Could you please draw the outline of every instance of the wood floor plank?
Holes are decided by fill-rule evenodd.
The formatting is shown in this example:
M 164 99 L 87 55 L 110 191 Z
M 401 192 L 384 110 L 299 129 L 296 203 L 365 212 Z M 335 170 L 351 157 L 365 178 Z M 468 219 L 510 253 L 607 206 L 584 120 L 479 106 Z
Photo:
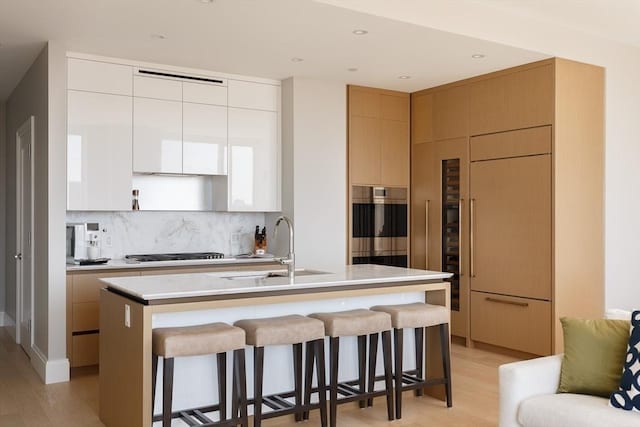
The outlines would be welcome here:
M 444 402 L 427 396 L 416 398 L 411 391 L 403 394 L 403 418 L 390 424 L 386 419 L 385 398 L 376 398 L 373 408 L 359 409 L 357 403 L 338 406 L 338 425 L 352 427 L 379 427 L 392 425 L 399 427 L 438 426 L 459 426 L 482 427 L 496 426 L 498 417 L 498 379 L 497 366 L 517 360 L 513 357 L 475 348 L 468 348 L 454 344 L 452 348 L 453 408 L 447 408 Z M 14 343 L 5 328 L 0 328 L 0 426 L 23 427 L 29 426 L 50 427 L 98 427 L 103 426 L 98 417 L 98 371 L 96 367 L 90 368 L 73 369 L 71 382 L 45 386 L 37 376 L 24 352 Z M 266 420 L 262 424 L 266 427 L 301 427 L 291 416 Z M 319 425 L 319 411 L 313 411 L 309 422 L 304 426 Z M 176 421 L 173 426 L 183 425 Z

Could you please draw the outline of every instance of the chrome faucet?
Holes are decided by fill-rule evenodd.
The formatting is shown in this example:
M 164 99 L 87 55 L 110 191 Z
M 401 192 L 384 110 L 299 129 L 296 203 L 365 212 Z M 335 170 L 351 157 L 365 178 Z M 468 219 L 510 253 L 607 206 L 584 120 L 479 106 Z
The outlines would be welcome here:
M 288 277 L 290 281 L 294 281 L 295 267 L 294 240 L 294 230 L 292 222 L 287 216 L 281 216 L 277 218 L 274 229 L 274 240 L 276 237 L 278 227 L 283 220 L 287 224 L 289 233 L 289 249 L 287 257 L 276 258 L 276 261 L 283 265 L 287 265 L 288 271 Z

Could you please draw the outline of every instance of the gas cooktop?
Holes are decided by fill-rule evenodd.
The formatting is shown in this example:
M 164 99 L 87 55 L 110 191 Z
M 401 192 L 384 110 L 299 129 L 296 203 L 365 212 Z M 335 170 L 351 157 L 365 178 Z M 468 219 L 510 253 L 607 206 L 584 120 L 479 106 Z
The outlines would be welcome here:
M 224 254 L 216 252 L 196 252 L 194 253 L 180 253 L 158 254 L 148 254 L 126 255 L 125 258 L 127 260 L 139 262 L 164 261 L 189 260 L 196 260 L 219 259 L 224 258 Z

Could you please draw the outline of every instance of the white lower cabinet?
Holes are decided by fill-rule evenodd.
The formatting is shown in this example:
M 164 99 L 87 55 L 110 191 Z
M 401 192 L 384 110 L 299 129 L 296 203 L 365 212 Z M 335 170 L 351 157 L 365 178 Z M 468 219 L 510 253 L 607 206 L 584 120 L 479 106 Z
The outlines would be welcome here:
M 133 114 L 133 172 L 140 173 L 169 173 L 178 174 L 182 173 L 182 102 L 176 101 L 142 98 L 134 97 Z
M 126 96 L 68 90 L 67 163 L 67 210 L 131 210 L 132 128 L 132 96 Z
M 229 162 L 226 210 L 233 211 L 280 211 L 280 179 L 281 174 L 280 159 L 279 116 L 277 112 L 236 108 L 228 108 L 228 117 Z
M 183 132 L 182 136 L 183 148 L 183 174 L 212 175 L 226 175 L 227 171 L 227 107 L 223 106 L 189 103 L 183 103 Z

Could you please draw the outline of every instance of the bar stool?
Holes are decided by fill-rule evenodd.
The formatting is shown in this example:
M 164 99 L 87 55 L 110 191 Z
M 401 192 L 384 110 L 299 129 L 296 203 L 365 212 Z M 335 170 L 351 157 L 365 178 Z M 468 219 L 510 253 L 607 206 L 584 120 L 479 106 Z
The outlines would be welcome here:
M 170 427 L 173 418 L 180 418 L 189 425 L 208 426 L 236 426 L 240 424 L 244 427 L 248 427 L 246 388 L 245 355 L 245 331 L 221 322 L 201 325 L 184 327 L 155 328 L 152 333 L 152 417 L 154 421 L 162 420 L 164 427 Z M 217 354 L 218 387 L 219 401 L 217 405 L 191 409 L 172 413 L 174 362 L 175 357 Z M 226 408 L 226 355 L 227 351 L 233 351 L 233 368 L 232 411 L 231 417 L 227 419 Z M 158 357 L 163 357 L 163 406 L 162 415 L 153 417 L 153 409 L 155 401 L 158 361 Z M 219 411 L 220 421 L 215 422 L 203 413 Z
M 450 357 L 449 334 L 449 310 L 443 306 L 421 303 L 412 303 L 397 305 L 383 305 L 372 307 L 371 310 L 390 314 L 394 330 L 395 388 L 396 418 L 400 419 L 402 415 L 402 391 L 414 389 L 417 395 L 422 395 L 422 391 L 425 386 L 439 384 L 445 384 L 447 407 L 452 407 Z M 424 329 L 433 326 L 439 326 L 441 353 L 444 378 L 426 379 L 423 374 Z M 415 350 L 416 370 L 403 371 L 403 328 L 413 328 L 415 332 Z
M 330 378 L 329 382 L 330 392 L 330 427 L 336 427 L 337 404 L 345 403 L 358 400 L 361 408 L 364 408 L 367 401 L 372 402 L 375 396 L 386 395 L 387 403 L 388 421 L 394 420 L 391 359 L 391 319 L 388 314 L 364 309 L 357 309 L 348 311 L 329 313 L 316 313 L 309 316 L 323 321 L 326 335 L 330 337 Z M 339 346 L 340 338 L 348 336 L 358 336 L 358 352 L 359 374 L 358 380 L 349 381 L 338 383 L 338 374 Z M 385 391 L 374 392 L 378 337 L 378 333 L 382 333 L 385 380 Z M 365 392 L 366 342 L 367 335 L 369 338 L 369 365 L 368 388 Z M 343 396 L 338 400 L 338 394 Z
M 326 427 L 326 395 L 324 349 L 324 327 L 323 322 L 300 315 L 289 315 L 280 317 L 257 319 L 240 320 L 234 324 L 245 331 L 247 344 L 254 346 L 254 427 L 261 427 L 261 420 L 291 414 L 295 414 L 296 421 L 301 421 L 304 413 L 312 409 L 320 408 L 321 426 Z M 292 345 L 293 349 L 294 381 L 294 390 L 265 396 L 263 394 L 264 348 L 272 345 Z M 311 404 L 309 399 L 302 403 L 303 386 L 302 381 L 302 343 L 306 343 L 306 370 L 305 374 L 306 382 L 305 386 L 307 390 L 311 391 L 311 383 L 314 360 L 316 365 L 317 389 L 319 400 L 318 404 Z M 263 414 L 262 409 L 263 404 L 274 410 Z M 294 397 L 295 405 L 285 399 Z

